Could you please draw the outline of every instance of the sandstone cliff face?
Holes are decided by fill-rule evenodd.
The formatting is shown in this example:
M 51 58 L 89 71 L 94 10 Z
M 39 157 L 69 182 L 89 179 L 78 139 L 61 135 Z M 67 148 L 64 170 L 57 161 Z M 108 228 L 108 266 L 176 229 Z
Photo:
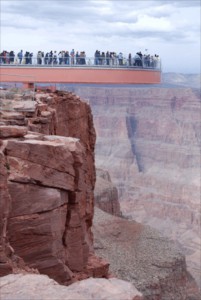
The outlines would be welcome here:
M 48 94 L 36 94 L 36 101 L 29 100 L 29 95 L 25 95 L 23 100 L 18 94 L 14 100 L 1 99 L 2 105 L 0 134 L 1 142 L 1 175 L 1 199 L 0 203 L 1 211 L 0 227 L 1 231 L 1 247 L 0 274 L 4 275 L 13 271 L 12 261 L 14 253 L 23 259 L 27 265 L 52 278 L 61 283 L 67 284 L 78 278 L 85 278 L 89 276 L 99 277 L 107 276 L 109 264 L 94 255 L 93 250 L 93 239 L 91 230 L 94 206 L 93 192 L 95 181 L 94 152 L 95 136 L 92 117 L 89 105 L 81 101 L 75 96 L 69 93 L 60 93 Z M 8 249 L 13 249 L 13 253 L 8 253 Z
M 95 201 L 95 205 L 104 211 L 110 213 L 110 214 L 119 216 L 121 215 L 120 208 L 120 204 L 118 198 L 118 193 L 117 189 L 113 184 L 111 181 L 110 175 L 109 175 L 108 171 L 100 169 L 96 169 L 96 183 L 94 193 Z
M 96 165 L 100 168 L 105 168 L 109 171 L 112 180 L 118 189 L 122 212 L 126 216 L 157 228 L 178 242 L 187 256 L 187 264 L 200 284 L 200 181 L 200 94 L 199 90 L 189 88 L 141 87 L 121 87 L 117 86 L 107 87 L 86 87 L 74 86 L 70 88 L 83 98 L 88 100 L 92 108 L 97 136 L 96 153 Z
M 11 272 L 12 272 L 12 265 L 9 258 L 11 255 L 12 249 L 8 241 L 6 236 L 7 234 L 7 222 L 11 205 L 11 200 L 7 184 L 7 166 L 5 157 L 1 151 L 0 154 L 0 240 L 0 264 L 1 262 L 0 269 L 0 276 L 5 275 Z

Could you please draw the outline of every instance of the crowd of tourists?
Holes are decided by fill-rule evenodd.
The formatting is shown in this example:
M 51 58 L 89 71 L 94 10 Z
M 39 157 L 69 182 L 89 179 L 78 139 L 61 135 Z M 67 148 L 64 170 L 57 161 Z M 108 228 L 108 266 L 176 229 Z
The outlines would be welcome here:
M 37 52 L 36 56 L 33 55 L 33 52 L 30 52 L 21 50 L 16 55 L 14 51 L 8 51 L 4 50 L 0 55 L 0 64 L 9 64 L 42 65 L 92 65 L 121 66 L 131 66 L 150 68 L 156 68 L 160 67 L 160 60 L 159 55 L 142 54 L 141 51 L 136 53 L 133 57 L 131 53 L 128 54 L 128 57 L 125 57 L 122 52 L 119 53 L 106 51 L 106 52 L 96 50 L 93 58 L 86 57 L 85 51 L 76 51 L 73 49 L 70 51 L 52 51 L 45 53 L 42 51 Z

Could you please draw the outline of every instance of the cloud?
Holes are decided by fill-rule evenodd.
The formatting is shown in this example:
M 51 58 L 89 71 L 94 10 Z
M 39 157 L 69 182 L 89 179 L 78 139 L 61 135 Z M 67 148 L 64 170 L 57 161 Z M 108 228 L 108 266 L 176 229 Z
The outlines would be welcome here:
M 163 51 L 162 55 L 166 56 L 165 49 L 172 45 L 175 49 L 182 44 L 186 51 L 190 52 L 192 47 L 196 50 L 196 45 L 199 47 L 200 35 L 200 0 L 194 0 L 189 1 L 183 0 L 134 0 L 130 1 L 102 0 L 60 0 L 56 1 L 38 0 L 14 0 L 10 1 L 6 0 L 0 0 L 1 6 L 1 47 L 6 48 L 32 48 L 36 51 L 39 48 L 45 51 L 51 48 L 58 49 L 66 49 L 72 45 L 76 48 L 84 48 L 91 53 L 96 49 L 105 49 L 109 48 L 129 52 L 133 49 L 145 48 L 156 49 Z M 199 49 L 198 49 L 194 55 L 199 60 Z
M 37 0 L 33 1 L 25 0 L 27 1 L 15 1 L 10 2 L 2 1 L 2 8 L 5 13 L 9 13 L 13 15 L 19 16 L 19 15 L 31 18 L 37 20 L 42 19 L 45 21 L 64 21 L 69 24 L 71 21 L 75 22 L 80 19 L 91 21 L 89 19 L 95 20 L 97 14 L 93 5 L 90 4 L 90 1 L 81 0 L 71 1 L 41 1 Z
M 200 0 L 189 0 L 191 1 L 187 0 L 160 0 L 162 1 L 158 1 L 165 4 L 170 4 L 177 7 L 200 7 Z
M 186 32 L 187 23 L 183 22 L 183 27 L 170 16 L 176 15 L 175 7 L 179 7 L 194 6 L 198 5 L 198 1 L 171 1 L 167 0 L 159 1 L 96 1 L 92 0 L 60 1 L 31 1 L 14 1 L 10 2 L 2 0 L 2 8 L 4 12 L 2 20 L 2 26 L 16 28 L 24 30 L 29 29 L 33 30 L 38 29 L 42 31 L 44 29 L 49 30 L 56 27 L 58 31 L 63 30 L 65 35 L 74 32 L 77 36 L 101 34 L 106 37 L 114 34 L 118 36 L 132 34 L 139 37 L 155 37 L 163 39 L 166 35 L 171 41 L 171 31 L 173 41 L 175 34 L 179 40 L 186 39 L 184 34 L 173 33 L 182 29 Z

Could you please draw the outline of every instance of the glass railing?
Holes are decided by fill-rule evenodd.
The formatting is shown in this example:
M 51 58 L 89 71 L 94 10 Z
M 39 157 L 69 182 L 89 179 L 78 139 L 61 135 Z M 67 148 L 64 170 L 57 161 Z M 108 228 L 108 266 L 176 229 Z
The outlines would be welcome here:
M 125 68 L 150 69 L 154 69 L 161 70 L 161 60 L 157 57 L 153 56 L 148 58 L 144 56 L 142 59 L 138 59 L 134 58 L 128 59 L 125 58 L 121 59 L 117 57 L 110 58 L 104 57 L 106 58 L 100 57 L 73 57 L 75 58 L 69 57 L 35 57 L 25 56 L 21 59 L 22 58 L 10 57 L 4 57 L 0 56 L 0 65 L 13 66 L 18 66 L 29 67 L 31 66 L 38 67 L 93 67 L 98 68 L 96 67 L 103 68 Z

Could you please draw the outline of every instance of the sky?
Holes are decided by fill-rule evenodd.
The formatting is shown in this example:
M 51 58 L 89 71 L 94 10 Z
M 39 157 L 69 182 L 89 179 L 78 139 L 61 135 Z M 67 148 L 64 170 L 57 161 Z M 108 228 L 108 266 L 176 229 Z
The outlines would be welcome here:
M 93 57 L 96 50 L 122 53 L 127 59 L 129 52 L 133 56 L 139 51 L 153 55 L 156 54 L 162 59 L 162 72 L 190 73 L 189 74 L 200 73 L 201 37 L 201 29 L 200 25 L 201 21 L 201 0 L 120 0 L 38 0 L 0 0 L 0 51 L 6 50 L 9 51 L 14 50 L 16 54 L 21 50 L 36 53 L 40 50 L 44 52 L 66 50 L 71 51 L 72 47 L 76 51 L 85 51 L 87 57 Z

